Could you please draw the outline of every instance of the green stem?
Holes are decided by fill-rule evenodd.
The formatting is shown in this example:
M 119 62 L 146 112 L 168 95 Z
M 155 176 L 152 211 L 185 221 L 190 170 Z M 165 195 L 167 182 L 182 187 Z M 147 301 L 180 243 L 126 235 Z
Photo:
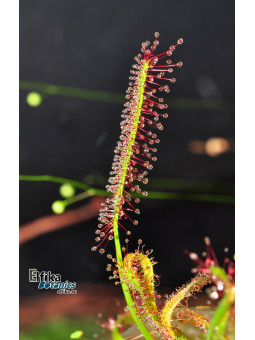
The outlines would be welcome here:
M 149 191 L 148 196 L 143 198 L 158 199 L 162 199 L 179 200 L 186 201 L 184 200 L 191 201 L 196 201 L 211 202 L 222 203 L 233 204 L 234 202 L 234 196 L 228 195 L 207 194 L 193 194 L 166 192 L 154 192 Z M 139 195 L 139 197 L 144 197 L 140 195 Z
M 65 178 L 55 176 L 47 175 L 21 175 L 20 174 L 19 179 L 23 181 L 46 181 L 63 184 L 68 183 L 74 187 L 78 189 L 80 189 L 84 191 L 93 191 L 93 195 L 89 195 L 91 196 L 95 195 L 102 196 L 109 196 L 109 193 L 105 190 L 97 189 L 90 186 L 82 182 Z
M 211 321 L 209 330 L 207 336 L 207 340 L 212 340 L 215 329 L 219 324 L 224 317 L 225 314 L 228 310 L 230 306 L 229 301 L 229 297 L 227 294 L 221 301 L 221 302 L 213 316 L 212 320 Z
M 77 98 L 85 99 L 104 102 L 120 104 L 124 103 L 125 97 L 121 94 L 113 93 L 102 91 L 91 90 L 80 88 L 76 88 L 68 86 L 62 86 L 45 83 L 39 82 L 27 81 L 21 80 L 19 84 L 20 88 L 21 89 L 38 91 L 45 94 L 50 95 L 58 95 Z
M 211 321 L 206 340 L 212 340 L 215 332 L 215 328 L 217 327 L 218 329 L 217 333 L 218 337 L 224 333 L 227 323 L 228 318 L 230 313 L 230 309 L 233 304 L 234 304 L 235 298 L 234 292 L 232 288 L 228 277 L 226 273 L 222 268 L 218 267 L 211 267 L 211 272 L 224 282 L 226 291 L 225 294 L 215 312 Z
M 20 175 L 19 178 L 20 180 L 27 181 L 47 181 L 59 183 L 63 184 L 68 183 L 74 187 L 82 190 L 86 191 L 92 188 L 86 184 L 83 183 L 78 181 L 65 178 L 48 175 Z
M 90 190 L 81 193 L 77 195 L 66 199 L 61 202 L 66 206 L 64 207 L 66 207 L 71 204 L 75 203 L 87 198 L 95 195 L 95 193 L 93 189 L 88 189 Z
M 125 299 L 128 306 L 131 314 L 134 320 L 141 332 L 144 336 L 146 340 L 153 340 L 153 339 L 149 332 L 142 322 L 140 320 L 136 314 L 136 309 L 133 305 L 134 302 L 128 287 L 126 283 L 122 280 L 121 272 L 121 268 L 119 271 L 120 281 Z M 123 267 L 123 260 L 120 242 L 119 236 L 118 225 L 118 215 L 115 215 L 114 222 L 114 238 L 116 253 L 116 258 L 120 268 Z
M 125 340 L 120 334 L 117 327 L 116 325 L 112 332 L 112 339 L 115 340 Z

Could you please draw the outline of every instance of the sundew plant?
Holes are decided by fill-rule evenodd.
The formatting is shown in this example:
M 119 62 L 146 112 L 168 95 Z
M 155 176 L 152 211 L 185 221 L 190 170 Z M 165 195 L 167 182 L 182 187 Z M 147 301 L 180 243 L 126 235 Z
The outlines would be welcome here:
M 112 339 L 208 339 L 233 339 L 234 295 L 234 263 L 226 256 L 223 269 L 219 265 L 208 238 L 204 238 L 207 248 L 206 260 L 202 261 L 197 254 L 189 252 L 189 257 L 197 263 L 197 267 L 192 271 L 197 273 L 190 282 L 163 298 L 156 293 L 155 287 L 158 283 L 158 276 L 154 274 L 153 267 L 155 263 L 151 250 L 144 250 L 142 240 L 138 240 L 138 248 L 133 252 L 129 252 L 128 246 L 129 238 L 131 234 L 130 225 L 136 226 L 138 222 L 135 216 L 141 214 L 137 206 L 140 201 L 136 194 L 149 195 L 142 187 L 148 182 L 148 170 L 153 169 L 153 164 L 157 159 L 155 155 L 160 141 L 157 135 L 157 130 L 163 130 L 163 126 L 160 120 L 169 116 L 166 112 L 167 106 L 163 101 L 162 94 L 170 92 L 170 85 L 176 81 L 171 75 L 175 67 L 180 67 L 184 64 L 180 61 L 176 62 L 171 61 L 174 50 L 184 42 L 181 38 L 166 51 L 156 54 L 159 33 L 155 32 L 155 40 L 151 45 L 149 41 L 142 43 L 141 52 L 135 58 L 135 63 L 132 67 L 129 85 L 127 90 L 125 107 L 122 112 L 121 133 L 115 152 L 107 190 L 110 194 L 100 208 L 99 222 L 95 240 L 96 244 L 91 249 L 102 254 L 106 253 L 108 241 L 114 241 L 116 255 L 106 254 L 110 262 L 105 269 L 110 273 L 109 280 L 115 280 L 116 285 L 121 285 L 132 321 L 139 327 L 129 329 L 123 316 L 115 322 L 111 322 L 109 328 L 112 332 Z M 209 312 L 206 307 L 200 306 L 199 310 L 206 310 L 204 314 L 189 308 L 187 302 L 188 298 L 210 283 L 209 298 L 216 300 L 220 299 L 219 305 Z
M 110 279 L 122 287 L 127 306 L 124 313 L 117 316 L 116 319 L 110 316 L 108 322 L 101 322 L 103 332 L 94 337 L 103 338 L 107 333 L 114 340 L 128 339 L 199 340 L 225 340 L 234 339 L 235 285 L 235 270 L 234 263 L 228 255 L 228 249 L 225 249 L 225 258 L 221 267 L 214 252 L 209 238 L 205 237 L 206 251 L 201 259 L 196 253 L 186 250 L 187 254 L 196 266 L 192 270 L 193 276 L 190 281 L 173 292 L 160 296 L 155 289 L 159 284 L 159 277 L 154 272 L 155 261 L 152 249 L 146 249 L 141 239 L 137 240 L 137 249 L 131 251 L 129 245 L 132 229 L 138 225 L 137 216 L 141 214 L 138 205 L 142 197 L 177 199 L 178 194 L 148 192 L 143 189 L 148 182 L 148 171 L 152 170 L 160 140 L 157 134 L 163 130 L 162 120 L 168 117 L 167 108 L 163 97 L 170 92 L 172 84 L 176 81 L 172 73 L 184 64 L 180 61 L 174 61 L 174 51 L 184 42 L 181 38 L 164 52 L 157 53 L 159 33 L 155 32 L 155 39 L 151 45 L 149 41 L 142 43 L 141 52 L 134 58 L 126 96 L 127 100 L 122 111 L 121 132 L 116 148 L 108 185 L 106 187 L 107 191 L 91 187 L 83 182 L 47 175 L 35 176 L 21 175 L 20 180 L 37 181 L 49 181 L 61 183 L 60 194 L 66 199 L 52 203 L 52 210 L 57 214 L 62 214 L 68 205 L 96 195 L 106 197 L 99 214 L 99 223 L 96 232 L 95 244 L 91 245 L 91 250 L 106 255 L 109 261 L 106 268 Z M 202 198 L 214 202 L 233 203 L 232 197 L 219 195 L 188 195 L 182 197 L 198 200 Z M 189 299 L 201 290 L 206 287 L 202 304 L 198 299 L 195 307 L 189 307 Z M 45 224 L 41 230 L 30 228 L 30 236 L 23 232 L 23 242 L 53 229 L 45 231 Z M 26 101 L 32 106 L 39 105 L 41 101 L 39 93 L 31 92 Z M 44 85 L 38 87 L 43 91 L 61 92 L 60 87 Z M 98 212 L 98 204 L 95 211 L 88 213 L 91 207 L 86 207 L 87 217 L 94 217 Z M 84 332 L 78 331 L 71 334 L 70 338 L 80 338 Z M 115 252 L 110 254 L 108 244 L 111 240 L 114 244 Z M 66 94 L 69 88 L 62 88 L 62 94 Z M 75 189 L 84 191 L 75 196 Z

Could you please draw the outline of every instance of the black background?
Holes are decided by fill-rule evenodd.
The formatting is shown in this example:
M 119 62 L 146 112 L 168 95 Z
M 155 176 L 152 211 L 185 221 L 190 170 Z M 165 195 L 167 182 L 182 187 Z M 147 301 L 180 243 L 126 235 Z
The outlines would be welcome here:
M 172 60 L 184 62 L 183 68 L 175 70 L 176 83 L 172 88 L 170 98 L 213 99 L 217 100 L 214 108 L 205 106 L 185 109 L 168 108 L 169 118 L 163 121 L 165 129 L 159 133 L 161 141 L 154 169 L 150 173 L 151 177 L 179 178 L 189 180 L 207 180 L 234 183 L 234 153 L 228 153 L 215 157 L 191 154 L 187 144 L 192 140 L 205 140 L 211 137 L 234 138 L 234 5 L 232 1 L 181 0 L 177 1 L 111 1 L 96 0 L 54 1 L 50 0 L 36 1 L 20 0 L 20 79 L 124 94 L 128 84 L 129 71 L 133 62 L 133 57 L 139 52 L 141 42 L 148 40 L 153 41 L 153 32 L 160 32 L 158 51 L 164 51 L 180 37 L 184 38 L 184 44 L 176 49 Z M 42 104 L 35 109 L 25 104 L 28 91 L 20 90 L 20 173 L 34 175 L 47 174 L 80 180 L 87 175 L 107 175 L 113 159 L 113 150 L 120 133 L 119 125 L 122 105 L 60 96 L 44 96 Z M 154 269 L 161 277 L 162 285 L 172 288 L 183 283 L 190 278 L 191 261 L 182 253 L 186 247 L 199 253 L 204 250 L 203 238 L 206 234 L 211 237 L 215 250 L 222 259 L 224 246 L 230 246 L 232 255 L 234 251 L 234 205 L 216 203 L 143 200 L 140 206 L 139 228 L 132 232 L 131 246 L 141 237 L 148 247 L 155 249 L 155 258 L 159 263 Z M 94 219 L 65 230 L 42 236 L 20 247 L 20 286 L 21 296 L 36 292 L 36 287 L 28 283 L 28 268 L 52 271 L 71 281 L 98 281 L 108 279 L 105 271 L 106 257 L 91 253 L 90 249 L 94 242 L 94 231 L 98 222 Z M 20 182 L 20 225 L 29 222 L 36 218 L 51 213 L 51 203 L 60 197 L 58 192 L 59 186 L 52 183 Z M 233 104 L 224 109 L 224 103 Z

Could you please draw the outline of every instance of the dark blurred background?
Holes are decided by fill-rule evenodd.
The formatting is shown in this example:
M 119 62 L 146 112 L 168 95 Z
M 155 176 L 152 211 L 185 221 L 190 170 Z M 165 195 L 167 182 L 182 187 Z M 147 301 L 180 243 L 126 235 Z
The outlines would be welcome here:
M 160 32 L 158 52 L 164 51 L 182 37 L 185 43 L 177 48 L 172 59 L 176 61 L 183 60 L 184 66 L 173 73 L 177 80 L 168 97 L 169 118 L 163 121 L 165 129 L 159 133 L 161 142 L 154 169 L 148 174 L 151 179 L 161 178 L 161 186 L 157 184 L 147 190 L 233 195 L 234 181 L 234 1 L 181 0 L 177 1 L 132 1 L 40 0 L 36 1 L 20 0 L 20 173 L 24 175 L 39 175 L 46 174 L 84 181 L 99 188 L 104 188 L 113 158 L 113 151 L 120 133 L 119 123 L 123 105 L 121 101 L 129 82 L 129 71 L 133 62 L 133 57 L 139 53 L 141 43 L 146 40 L 153 41 L 154 31 Z M 230 247 L 230 254 L 234 254 L 234 205 L 230 203 L 183 200 L 143 200 L 140 204 L 139 228 L 133 228 L 129 247 L 134 249 L 138 238 L 142 239 L 147 247 L 155 249 L 155 258 L 159 263 L 154 270 L 160 275 L 162 286 L 172 289 L 190 278 L 191 261 L 182 251 L 188 249 L 200 253 L 204 250 L 203 237 L 209 235 L 219 259 L 223 260 L 225 246 Z M 20 251 L 20 297 L 38 293 L 36 286 L 28 282 L 28 269 L 48 270 L 61 274 L 63 279 L 80 282 L 107 282 L 106 257 L 91 252 L 97 221 L 96 217 L 72 227 L 40 236 L 22 245 Z M 46 182 L 20 182 L 20 225 L 26 224 L 42 216 L 52 214 L 51 203 L 60 198 L 58 184 Z M 27 104 L 27 96 L 32 90 L 41 93 L 42 103 L 35 108 Z M 55 90 L 43 84 L 73 87 L 64 95 L 54 94 Z M 100 98 L 100 93 L 95 95 L 80 93 L 76 88 L 109 93 Z M 168 181 L 163 179 L 171 179 L 171 186 L 167 186 Z M 72 209 L 87 201 L 67 208 Z M 195 183 L 195 189 L 189 184 Z M 179 187 L 180 182 L 186 185 Z

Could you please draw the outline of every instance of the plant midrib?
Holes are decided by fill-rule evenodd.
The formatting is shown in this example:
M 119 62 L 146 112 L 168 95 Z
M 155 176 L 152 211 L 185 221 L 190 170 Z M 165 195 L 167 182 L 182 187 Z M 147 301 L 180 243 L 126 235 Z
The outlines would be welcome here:
M 143 100 L 143 96 L 145 88 L 144 82 L 145 83 L 149 66 L 149 59 L 144 64 L 142 68 L 140 77 L 138 95 L 138 101 L 134 121 L 132 124 L 133 128 L 130 134 L 130 140 L 127 147 L 127 156 L 125 157 L 119 182 L 119 186 L 116 195 L 115 194 L 116 200 L 115 199 L 116 209 L 113 217 L 114 237 L 115 247 L 116 251 L 117 263 L 119 267 L 119 272 L 120 280 L 123 292 L 128 306 L 133 318 L 141 332 L 144 336 L 146 340 L 153 340 L 153 339 L 149 332 L 142 322 L 139 319 L 136 314 L 136 310 L 133 306 L 133 300 L 128 287 L 126 283 L 122 280 L 121 269 L 123 266 L 123 261 L 118 228 L 118 224 L 120 205 L 125 183 L 128 167 L 132 154 L 132 148 L 134 144 L 138 128 L 142 108 Z

